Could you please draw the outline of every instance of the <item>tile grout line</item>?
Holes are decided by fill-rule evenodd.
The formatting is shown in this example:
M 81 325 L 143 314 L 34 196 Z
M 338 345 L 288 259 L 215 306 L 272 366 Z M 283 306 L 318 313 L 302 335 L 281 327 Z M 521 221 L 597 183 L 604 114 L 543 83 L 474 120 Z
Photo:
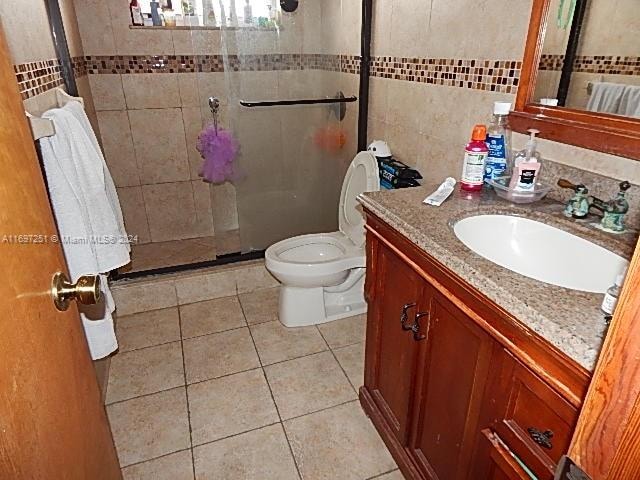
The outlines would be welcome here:
M 123 467 L 121 467 L 121 470 L 131 467 L 143 464 L 149 462 L 164 458 L 175 454 L 191 450 L 191 448 L 184 448 L 186 449 L 182 449 L 174 451 L 155 457 L 154 457 L 129 464 Z
M 302 479 L 302 477 L 291 443 L 284 426 L 283 420 L 281 415 L 265 370 L 262 360 L 259 354 L 251 328 L 248 328 L 251 339 L 259 361 L 263 377 L 267 385 L 270 395 L 278 416 L 280 425 L 285 436 L 285 438 L 292 459 L 299 479 Z M 239 297 L 238 298 L 245 321 L 247 321 L 245 312 Z
M 187 418 L 188 422 L 189 432 L 190 451 L 192 463 L 192 470 L 193 478 L 196 479 L 195 462 L 193 447 L 193 438 L 190 407 L 188 388 L 186 370 L 186 362 L 184 350 L 184 341 L 182 333 L 182 320 L 180 310 L 178 307 L 178 320 L 180 335 L 180 341 L 182 354 L 183 374 L 185 393 L 187 413 Z M 177 297 L 177 291 L 176 294 Z
M 354 390 L 355 391 L 357 396 L 359 395 L 358 389 L 354 386 L 346 371 L 340 362 L 335 354 L 334 349 L 329 346 L 328 342 L 322 333 L 321 329 L 316 326 L 321 336 L 327 344 L 332 355 L 338 365 L 345 376 L 348 382 Z M 342 347 L 352 346 L 350 345 L 346 345 Z M 354 345 L 356 344 L 351 344 Z

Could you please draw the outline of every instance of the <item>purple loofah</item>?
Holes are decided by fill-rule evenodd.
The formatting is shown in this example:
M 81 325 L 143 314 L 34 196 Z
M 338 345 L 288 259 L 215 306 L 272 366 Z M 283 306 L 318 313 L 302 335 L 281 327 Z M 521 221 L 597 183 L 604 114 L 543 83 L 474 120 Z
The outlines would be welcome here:
M 228 180 L 233 181 L 239 179 L 239 173 L 234 163 L 238 153 L 239 145 L 232 132 L 222 128 L 218 128 L 217 135 L 214 125 L 207 125 L 199 135 L 196 147 L 204 160 L 200 174 L 206 181 L 213 183 L 222 183 Z

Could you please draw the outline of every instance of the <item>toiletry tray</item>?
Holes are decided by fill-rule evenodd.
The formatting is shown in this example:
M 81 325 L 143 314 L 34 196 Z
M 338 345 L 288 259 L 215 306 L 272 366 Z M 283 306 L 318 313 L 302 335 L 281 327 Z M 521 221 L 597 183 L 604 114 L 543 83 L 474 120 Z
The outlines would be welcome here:
M 511 177 L 507 176 L 500 177 L 488 181 L 488 184 L 492 186 L 498 196 L 511 202 L 520 204 L 531 203 L 541 200 L 549 193 L 552 187 L 541 183 L 537 182 L 532 190 L 528 191 L 521 191 L 515 190 L 509 187 Z

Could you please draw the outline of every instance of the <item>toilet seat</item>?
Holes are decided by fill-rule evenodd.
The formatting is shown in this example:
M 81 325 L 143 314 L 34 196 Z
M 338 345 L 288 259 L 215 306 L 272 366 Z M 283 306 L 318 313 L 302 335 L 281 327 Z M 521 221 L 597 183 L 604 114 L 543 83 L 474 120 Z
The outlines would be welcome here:
M 333 286 L 342 282 L 351 268 L 365 267 L 364 251 L 362 247 L 358 247 L 340 232 L 302 235 L 281 241 L 268 248 L 265 254 L 266 268 L 284 283 L 295 279 L 296 285 L 301 287 L 324 286 Z M 331 251 L 334 255 L 324 258 L 321 252 Z M 318 285 L 318 279 L 322 279 L 322 285 Z

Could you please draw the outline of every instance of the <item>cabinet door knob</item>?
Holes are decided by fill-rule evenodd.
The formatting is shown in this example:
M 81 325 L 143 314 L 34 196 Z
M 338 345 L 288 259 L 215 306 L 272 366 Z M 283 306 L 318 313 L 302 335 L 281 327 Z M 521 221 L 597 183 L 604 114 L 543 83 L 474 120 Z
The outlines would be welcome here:
M 429 312 L 420 312 L 415 315 L 414 323 L 411 329 L 413 332 L 413 336 L 415 341 L 419 341 L 423 340 L 428 337 L 420 332 L 420 321 L 423 316 L 429 318 Z
M 547 449 L 552 449 L 553 447 L 551 440 L 555 434 L 550 430 L 542 431 L 532 427 L 528 427 L 527 431 L 535 443 Z
M 403 330 L 412 330 L 412 326 L 407 326 L 406 323 L 408 319 L 408 310 L 416 306 L 416 303 L 407 303 L 402 307 L 401 318 L 400 316 L 401 325 Z

